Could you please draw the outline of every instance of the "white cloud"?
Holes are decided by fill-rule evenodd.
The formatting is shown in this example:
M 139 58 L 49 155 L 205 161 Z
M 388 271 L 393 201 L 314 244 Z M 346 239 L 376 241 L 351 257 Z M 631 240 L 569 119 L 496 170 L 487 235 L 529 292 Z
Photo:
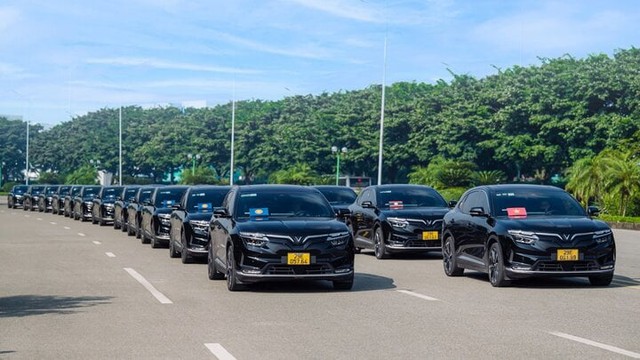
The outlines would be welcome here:
M 172 62 L 157 59 L 149 58 L 121 57 L 114 57 L 112 58 L 91 58 L 85 61 L 89 64 L 96 64 L 120 66 L 133 67 L 145 67 L 161 69 L 184 70 L 204 72 L 224 73 L 233 74 L 255 74 L 261 72 L 257 70 L 201 65 L 188 63 Z
M 367 22 L 379 23 L 384 22 L 384 18 L 380 14 L 371 4 L 361 2 L 357 4 L 343 0 L 286 0 L 309 8 L 322 11 L 338 17 Z

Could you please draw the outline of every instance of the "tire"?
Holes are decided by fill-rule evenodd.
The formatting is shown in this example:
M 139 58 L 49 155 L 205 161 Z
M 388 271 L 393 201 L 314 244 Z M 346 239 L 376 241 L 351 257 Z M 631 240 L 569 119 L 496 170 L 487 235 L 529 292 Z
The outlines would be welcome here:
M 226 271 L 227 285 L 228 290 L 233 292 L 234 291 L 238 291 L 242 289 L 242 286 L 237 279 L 237 270 L 235 264 L 235 258 L 232 244 L 227 247 Z
M 169 254 L 170 258 L 176 258 L 180 256 L 180 253 L 176 250 L 175 246 L 175 242 L 172 237 L 170 237 L 169 246 Z
M 125 224 L 127 232 L 127 235 L 130 236 L 134 236 L 135 234 L 135 233 L 132 227 L 127 223 L 128 224 Z
M 347 225 L 348 229 L 354 240 L 355 242 L 355 235 L 352 223 L 350 221 Z M 361 253 L 361 249 L 363 249 L 359 247 L 355 247 L 354 249 L 354 253 L 357 254 Z
M 385 259 L 389 257 L 389 256 L 384 245 L 384 235 L 381 227 L 377 227 L 374 234 L 374 253 L 377 259 Z
M 181 231 L 181 243 L 182 247 L 180 255 L 181 257 L 181 261 L 183 264 L 187 264 L 192 262 L 192 256 L 189 254 L 188 249 L 187 240 L 184 231 Z
M 502 287 L 506 286 L 510 283 L 506 278 L 504 268 L 504 260 L 501 247 L 497 241 L 491 244 L 488 255 L 488 264 L 487 269 L 489 280 L 492 286 L 497 287 Z
M 217 270 L 217 269 L 215 265 L 215 260 L 212 253 L 212 248 L 210 247 L 208 251 L 207 262 L 207 266 L 208 278 L 211 280 L 221 280 L 225 278 L 225 274 Z
M 335 290 L 351 290 L 353 286 L 354 281 L 354 277 L 353 272 L 348 280 L 334 281 L 333 282 L 333 286 Z
M 457 262 L 455 252 L 454 240 L 451 235 L 447 235 L 443 242 L 442 250 L 443 260 L 443 265 L 444 271 L 447 276 L 460 276 L 464 274 L 464 269 L 457 266 Z
M 155 227 L 153 222 L 151 222 L 150 225 L 150 231 L 151 235 L 150 238 L 148 238 L 152 248 L 159 248 L 161 245 L 157 239 L 155 233 L 154 235 L 155 230 L 154 229 Z M 144 238 L 144 233 L 143 236 Z
M 589 276 L 589 280 L 591 285 L 594 286 L 609 286 L 613 279 L 613 273 L 608 275 Z

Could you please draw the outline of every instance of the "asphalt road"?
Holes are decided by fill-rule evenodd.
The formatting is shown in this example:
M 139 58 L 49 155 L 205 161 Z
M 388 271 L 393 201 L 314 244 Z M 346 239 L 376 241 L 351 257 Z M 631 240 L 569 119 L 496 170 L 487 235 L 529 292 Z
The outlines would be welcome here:
M 5 359 L 417 359 L 541 359 L 558 358 L 567 359 L 640 358 L 640 232 L 615 230 L 618 258 L 614 282 L 607 288 L 590 287 L 587 279 L 523 280 L 507 288 L 491 288 L 484 274 L 470 273 L 458 278 L 446 278 L 439 253 L 380 261 L 367 251 L 356 256 L 356 280 L 352 291 L 336 292 L 329 282 L 265 284 L 237 294 L 227 291 L 224 281 L 208 281 L 204 263 L 184 265 L 177 259 L 169 259 L 168 249 L 154 249 L 119 231 L 50 214 L 7 209 L 4 203 L 0 209 L 0 358 Z

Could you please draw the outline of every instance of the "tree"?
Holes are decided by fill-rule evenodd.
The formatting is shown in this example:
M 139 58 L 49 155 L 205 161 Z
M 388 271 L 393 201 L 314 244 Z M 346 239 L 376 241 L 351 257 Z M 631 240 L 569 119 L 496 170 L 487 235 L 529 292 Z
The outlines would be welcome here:
M 65 179 L 66 184 L 91 185 L 97 184 L 97 171 L 90 165 L 86 165 L 79 168 L 75 171 L 69 174 Z

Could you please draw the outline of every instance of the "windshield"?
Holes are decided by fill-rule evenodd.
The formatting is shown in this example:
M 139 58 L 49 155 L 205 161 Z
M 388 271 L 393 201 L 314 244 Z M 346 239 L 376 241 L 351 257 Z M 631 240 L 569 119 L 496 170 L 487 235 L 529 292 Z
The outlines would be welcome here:
M 380 190 L 378 203 L 380 208 L 396 210 L 408 208 L 429 207 L 448 207 L 445 201 L 434 189 L 426 188 L 410 187 L 412 188 L 402 188 L 384 189 Z
M 31 192 L 32 195 L 39 195 L 44 189 L 44 187 L 32 187 Z
M 352 204 L 355 200 L 357 196 L 355 192 L 352 189 L 344 187 L 346 188 L 317 188 L 325 197 L 331 205 L 348 205 Z
M 572 216 L 585 216 L 585 212 L 579 203 L 567 193 L 562 191 L 553 191 L 533 189 L 498 191 L 493 198 L 495 216 L 506 216 L 514 218 L 524 218 L 528 216 L 542 216 L 549 215 Z
M 100 188 L 98 187 L 85 187 L 83 191 L 83 197 L 86 198 L 91 198 L 93 197 L 99 192 Z
M 127 200 L 132 198 L 135 197 L 136 194 L 138 190 L 137 188 L 132 188 L 134 189 L 127 189 L 125 192 L 125 194 L 124 199 Z
M 51 195 L 55 194 L 58 189 L 57 187 L 48 187 L 46 193 L 47 195 Z
M 57 192 L 59 194 L 67 194 L 71 187 L 67 186 L 62 186 L 62 188 L 61 186 Z
M 28 186 L 18 186 L 14 188 L 13 193 L 16 194 L 23 194 L 28 188 Z
M 114 199 L 120 194 L 121 190 L 121 188 L 108 188 L 103 191 L 103 199 Z
M 140 191 L 139 202 L 142 203 L 146 202 L 151 200 L 151 196 L 153 192 L 153 189 L 146 189 Z
M 322 195 L 318 193 L 310 191 L 299 191 L 275 190 L 265 191 L 264 190 L 257 192 L 249 192 L 239 194 L 236 210 L 236 218 L 248 218 L 258 220 L 265 220 L 275 217 L 334 217 L 335 215 L 332 209 Z
M 154 206 L 159 207 L 170 207 L 179 202 L 186 189 L 159 189 L 156 194 Z
M 71 191 L 71 195 L 74 196 L 78 195 L 81 192 L 82 188 L 83 187 L 73 187 Z
M 228 191 L 227 189 L 207 189 L 203 190 L 192 191 L 189 195 L 186 205 L 187 211 L 204 212 L 212 212 L 213 207 L 220 207 Z

